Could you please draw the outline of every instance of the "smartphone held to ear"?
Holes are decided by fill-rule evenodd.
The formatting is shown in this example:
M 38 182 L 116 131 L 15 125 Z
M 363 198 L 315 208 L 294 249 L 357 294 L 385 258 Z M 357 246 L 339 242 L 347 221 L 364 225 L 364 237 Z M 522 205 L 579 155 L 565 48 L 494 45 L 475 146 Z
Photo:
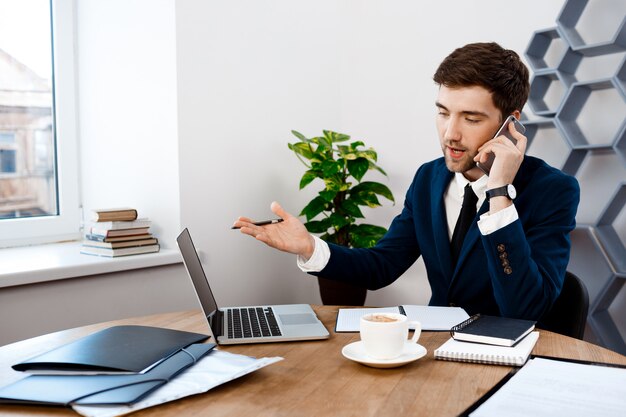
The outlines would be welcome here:
M 509 123 L 513 123 L 516 130 L 520 133 L 524 134 L 526 129 L 519 120 L 517 120 L 514 116 L 510 115 L 504 122 L 497 132 L 494 136 L 494 138 L 504 135 L 515 144 L 517 143 L 517 140 L 513 137 L 509 131 Z M 483 163 L 478 162 L 476 165 L 486 174 L 489 175 L 489 173 L 495 158 L 495 154 L 489 152 L 487 161 Z

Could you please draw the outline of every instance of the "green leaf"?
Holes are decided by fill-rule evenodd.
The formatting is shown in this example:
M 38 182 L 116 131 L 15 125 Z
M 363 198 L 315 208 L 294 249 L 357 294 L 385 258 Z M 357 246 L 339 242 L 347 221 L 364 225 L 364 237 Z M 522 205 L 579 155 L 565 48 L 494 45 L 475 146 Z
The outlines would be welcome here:
M 345 218 L 347 217 L 336 213 L 332 213 L 329 217 L 330 223 L 336 230 L 338 230 L 350 224 L 355 219 L 349 218 Z
M 351 151 L 351 149 L 349 146 L 343 145 L 337 145 L 337 150 L 338 150 L 340 155 L 341 155 L 352 152 Z
M 309 202 L 303 209 L 300 214 L 306 216 L 307 221 L 309 221 L 325 210 L 328 203 L 322 198 L 318 196 Z
M 329 202 L 329 203 L 333 201 L 333 200 L 337 194 L 337 191 L 329 190 L 322 190 L 324 191 L 319 192 L 319 194 L 325 201 Z
M 347 213 L 351 216 L 357 218 L 364 218 L 364 216 L 361 211 L 358 205 L 356 202 L 349 200 L 345 200 L 341 206 L 342 211 L 343 211 Z
M 339 154 L 343 161 L 344 160 L 354 160 L 357 158 L 357 154 L 349 147 L 344 145 L 340 145 L 336 148 L 338 148 Z
M 317 178 L 317 176 L 316 172 L 311 170 L 307 170 L 302 177 L 300 181 L 299 188 L 300 189 L 302 189 L 312 182 L 313 180 Z
M 387 174 L 382 168 L 370 161 L 370 169 L 374 169 L 378 171 L 383 174 L 383 175 L 388 176 Z
M 335 161 L 333 160 L 326 160 L 322 163 L 321 167 L 324 177 L 328 177 L 332 176 L 340 171 L 341 169 L 340 165 Z
M 350 136 L 345 134 L 337 133 L 337 135 L 335 139 L 335 142 L 344 142 L 349 140 L 350 138 Z
M 332 131 L 327 130 L 323 130 L 323 134 L 327 141 L 331 144 L 335 142 L 334 138 L 335 140 L 336 133 Z
M 356 193 L 350 192 L 350 199 L 360 205 L 366 205 L 371 208 L 377 207 L 381 205 L 375 193 L 368 192 L 364 192 Z
M 330 177 L 332 178 L 323 178 L 324 184 L 325 182 L 325 187 L 328 191 L 332 191 L 337 192 L 342 191 L 344 191 L 340 189 L 346 184 L 344 184 L 335 177 Z
M 365 224 L 355 225 L 351 226 L 350 231 L 352 246 L 356 248 L 366 248 L 373 247 L 384 235 L 388 231 L 385 228 L 373 225 Z
M 348 183 L 341 183 L 339 189 L 340 192 L 344 191 L 348 191 L 350 188 L 352 184 L 351 182 L 346 182 Z
M 350 148 L 353 150 L 358 150 L 356 149 L 360 146 L 365 146 L 365 144 L 361 141 L 355 141 L 350 144 Z
M 305 223 L 305 225 L 307 229 L 310 233 L 327 233 L 328 229 L 332 226 L 332 222 L 329 217 L 319 221 L 310 221 Z
M 328 130 L 324 130 L 323 132 L 325 137 L 327 138 L 330 143 L 344 142 L 350 139 L 350 136 L 332 131 Z
M 377 182 L 365 181 L 367 182 L 362 182 L 351 189 L 350 193 L 351 195 L 363 193 L 374 193 L 380 195 L 393 202 L 395 202 L 393 195 L 391 191 L 388 187 L 383 184 Z
M 363 157 L 371 161 L 372 162 L 376 162 L 377 160 L 377 154 L 371 147 L 369 150 L 361 151 L 356 154 L 360 157 Z
M 289 144 L 288 143 L 288 147 L 297 154 L 301 155 L 307 159 L 311 160 L 314 156 L 314 154 L 312 150 L 310 145 L 307 143 L 299 142 L 301 143 Z
M 328 141 L 327 138 L 323 137 L 315 137 L 311 139 L 314 143 L 319 144 L 322 149 L 318 149 L 318 151 L 320 151 L 328 149 L 332 147 L 331 142 Z
M 369 168 L 369 161 L 364 158 L 356 158 L 358 159 L 348 161 L 348 170 L 350 174 L 359 182 L 365 174 Z
M 298 132 L 294 130 L 291 130 L 291 133 L 299 139 L 304 142 L 310 142 L 310 140 L 305 137 L 305 136 Z

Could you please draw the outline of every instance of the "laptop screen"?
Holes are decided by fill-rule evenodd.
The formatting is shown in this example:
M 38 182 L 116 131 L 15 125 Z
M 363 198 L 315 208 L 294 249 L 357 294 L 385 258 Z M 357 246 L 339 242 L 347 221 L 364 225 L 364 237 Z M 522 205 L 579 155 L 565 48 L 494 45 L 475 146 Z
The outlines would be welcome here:
M 196 293 L 204 313 L 211 325 L 211 319 L 218 307 L 209 285 L 201 263 L 187 228 L 185 228 L 178 237 L 177 241 L 185 266 L 193 284 Z

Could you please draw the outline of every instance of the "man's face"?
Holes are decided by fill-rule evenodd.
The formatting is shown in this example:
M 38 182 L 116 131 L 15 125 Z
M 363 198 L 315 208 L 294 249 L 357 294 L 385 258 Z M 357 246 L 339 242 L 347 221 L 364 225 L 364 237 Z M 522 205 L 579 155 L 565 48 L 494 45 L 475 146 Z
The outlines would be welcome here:
M 466 178 L 472 181 L 479 178 L 484 174 L 475 165 L 474 158 L 478 152 L 478 148 L 493 137 L 502 122 L 500 110 L 495 107 L 490 92 L 483 87 L 477 86 L 454 88 L 449 88 L 442 85 L 439 90 L 436 106 L 438 111 L 436 122 L 439 137 L 447 168 L 451 171 L 463 173 Z

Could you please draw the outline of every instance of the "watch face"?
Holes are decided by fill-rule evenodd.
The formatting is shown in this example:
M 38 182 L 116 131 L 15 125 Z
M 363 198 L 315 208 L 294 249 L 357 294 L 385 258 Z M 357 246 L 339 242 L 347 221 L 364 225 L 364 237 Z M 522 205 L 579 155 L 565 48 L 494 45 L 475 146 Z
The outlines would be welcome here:
M 517 194 L 516 191 L 515 187 L 511 184 L 508 184 L 507 188 L 507 192 L 510 198 L 511 199 L 515 199 Z

